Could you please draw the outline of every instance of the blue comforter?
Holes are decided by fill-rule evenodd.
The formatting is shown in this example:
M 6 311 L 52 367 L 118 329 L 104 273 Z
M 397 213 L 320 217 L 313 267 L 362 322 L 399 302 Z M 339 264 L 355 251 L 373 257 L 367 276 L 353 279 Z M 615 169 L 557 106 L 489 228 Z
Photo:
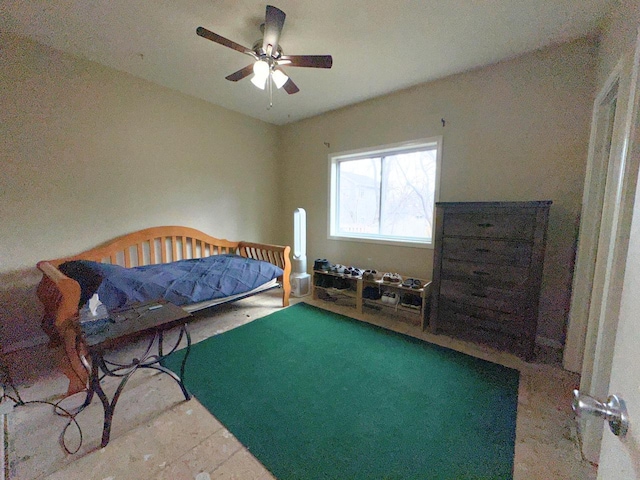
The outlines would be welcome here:
M 216 255 L 201 259 L 183 260 L 165 264 L 127 268 L 119 266 L 83 260 L 70 262 L 61 265 L 60 270 L 81 284 L 83 301 L 94 293 L 86 291 L 88 285 L 99 284 L 97 292 L 102 303 L 109 309 L 115 309 L 133 303 L 154 300 L 162 298 L 179 306 L 245 293 L 283 274 L 283 270 L 271 263 L 246 258 L 236 255 Z

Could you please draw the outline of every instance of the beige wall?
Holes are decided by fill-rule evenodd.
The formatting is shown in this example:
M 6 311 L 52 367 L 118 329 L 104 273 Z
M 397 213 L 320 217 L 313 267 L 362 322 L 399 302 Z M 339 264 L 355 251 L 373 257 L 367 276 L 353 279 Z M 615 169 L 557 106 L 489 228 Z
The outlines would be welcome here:
M 226 239 L 277 242 L 277 127 L 255 120 L 106 67 L 73 57 L 21 38 L 0 35 L 0 87 L 2 107 L 0 111 L 0 207 L 1 228 L 0 257 L 0 347 L 43 335 L 38 326 L 40 308 L 33 292 L 39 276 L 34 267 L 37 261 L 76 253 L 121 234 L 155 225 L 187 225 Z
M 74 253 L 119 234 L 158 224 L 188 224 L 217 236 L 283 243 L 292 242 L 291 212 L 302 205 L 308 212 L 308 258 L 327 257 L 332 261 L 431 278 L 432 250 L 327 240 L 327 153 L 442 135 L 444 140 L 440 201 L 553 199 L 539 334 L 549 339 L 561 341 L 571 282 L 571 266 L 582 189 L 595 71 L 592 43 L 585 40 L 530 54 L 510 61 L 413 88 L 280 128 L 257 121 L 91 62 L 72 57 L 23 39 L 0 35 L 2 60 L 0 127 L 3 143 L 0 149 L 0 213 L 3 223 L 0 247 L 0 326 L 0 348 L 42 334 L 37 326 L 39 309 L 33 292 L 39 277 L 33 266 L 38 260 Z M 278 179 L 277 168 L 284 168 L 284 178 Z M 274 213 L 281 203 L 285 215 Z
M 595 76 L 594 43 L 587 39 L 540 51 L 491 66 L 426 84 L 286 126 L 279 131 L 285 174 L 283 188 L 286 212 L 302 206 L 308 213 L 308 256 L 310 268 L 314 258 L 327 258 L 331 261 L 415 276 L 431 278 L 433 250 L 384 246 L 327 239 L 328 153 L 337 152 L 443 135 L 443 147 L 440 201 L 552 200 L 538 334 L 558 344 L 563 340 L 565 320 L 569 302 L 573 260 L 584 178 Z M 292 239 L 289 221 L 283 228 Z

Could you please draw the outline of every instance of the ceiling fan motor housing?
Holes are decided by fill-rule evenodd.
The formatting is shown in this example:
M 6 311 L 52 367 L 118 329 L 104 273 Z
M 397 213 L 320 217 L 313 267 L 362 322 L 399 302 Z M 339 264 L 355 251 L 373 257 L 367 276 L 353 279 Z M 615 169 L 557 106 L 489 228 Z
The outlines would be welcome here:
M 261 60 L 269 56 L 263 48 L 263 40 L 264 39 L 260 38 L 253 44 L 252 49 Z M 280 45 L 278 45 L 277 51 L 270 56 L 275 60 L 279 58 L 284 54 Z

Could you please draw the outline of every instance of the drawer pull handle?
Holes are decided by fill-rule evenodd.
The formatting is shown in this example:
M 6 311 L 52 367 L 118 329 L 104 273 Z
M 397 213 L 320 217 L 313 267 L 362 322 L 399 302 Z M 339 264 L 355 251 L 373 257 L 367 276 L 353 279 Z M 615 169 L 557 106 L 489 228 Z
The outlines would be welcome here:
M 486 253 L 490 252 L 490 249 L 482 248 L 476 248 L 475 250 L 478 252 L 482 253 Z
M 487 295 L 485 294 L 471 293 L 472 296 L 480 298 L 487 298 Z
M 490 273 L 482 271 L 473 271 L 473 274 L 477 275 L 484 276 L 490 275 Z
M 493 227 L 494 225 L 490 223 L 480 223 L 476 225 L 479 227 L 486 228 L 488 228 Z

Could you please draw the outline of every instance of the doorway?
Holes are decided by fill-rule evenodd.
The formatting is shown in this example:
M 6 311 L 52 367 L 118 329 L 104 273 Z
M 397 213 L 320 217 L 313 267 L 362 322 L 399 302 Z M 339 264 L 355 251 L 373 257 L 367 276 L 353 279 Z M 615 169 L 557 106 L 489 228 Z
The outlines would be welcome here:
M 633 117 L 638 71 L 638 53 L 631 51 L 621 59 L 595 101 L 580 230 L 569 326 L 564 358 L 565 369 L 581 372 L 580 392 L 599 398 L 607 398 L 618 320 L 638 168 L 637 161 L 628 157 L 627 151 Z M 601 419 L 583 418 L 579 427 L 583 457 L 597 464 L 604 423 Z

